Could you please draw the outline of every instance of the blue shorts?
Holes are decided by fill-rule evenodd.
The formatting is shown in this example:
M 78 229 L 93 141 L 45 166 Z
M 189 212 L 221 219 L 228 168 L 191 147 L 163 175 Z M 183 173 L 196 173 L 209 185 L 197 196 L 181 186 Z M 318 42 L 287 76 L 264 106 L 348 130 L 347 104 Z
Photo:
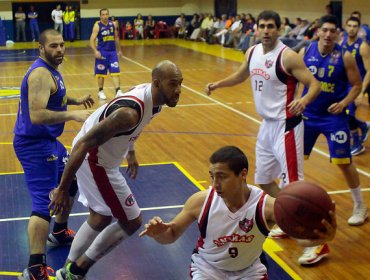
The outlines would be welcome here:
M 108 70 L 111 75 L 120 75 L 120 71 L 118 59 L 116 51 L 105 51 L 101 50 L 100 52 L 103 58 L 104 59 L 97 59 L 96 57 L 95 64 L 95 75 L 98 77 L 103 77 L 107 76 Z
M 348 113 L 348 115 L 353 116 L 355 117 L 356 115 L 356 111 L 357 107 L 354 102 L 353 102 L 349 104 L 347 109 Z
M 57 187 L 59 182 L 69 155 L 66 149 L 58 140 L 48 139 L 34 139 L 15 136 L 13 145 L 17 156 L 23 167 L 25 176 L 25 180 L 32 200 L 32 212 L 38 213 L 46 216 L 50 216 L 50 212 L 48 208 L 50 201 L 49 195 L 50 191 Z
M 348 120 L 348 116 L 344 114 L 339 115 L 332 115 L 314 116 L 316 117 L 309 116 L 304 121 L 304 154 L 307 159 L 309 156 L 319 135 L 324 134 L 327 140 L 330 156 L 330 161 L 335 164 L 347 164 L 351 163 L 350 142 L 350 132 Z

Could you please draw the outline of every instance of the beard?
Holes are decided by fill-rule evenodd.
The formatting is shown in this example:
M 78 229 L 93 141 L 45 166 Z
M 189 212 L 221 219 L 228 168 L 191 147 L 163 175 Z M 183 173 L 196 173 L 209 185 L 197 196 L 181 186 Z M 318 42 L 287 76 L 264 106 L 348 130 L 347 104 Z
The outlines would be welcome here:
M 45 52 L 45 57 L 49 63 L 53 64 L 53 65 L 57 66 L 61 64 L 63 62 L 64 54 L 60 54 L 54 55 L 54 56 L 47 52 Z

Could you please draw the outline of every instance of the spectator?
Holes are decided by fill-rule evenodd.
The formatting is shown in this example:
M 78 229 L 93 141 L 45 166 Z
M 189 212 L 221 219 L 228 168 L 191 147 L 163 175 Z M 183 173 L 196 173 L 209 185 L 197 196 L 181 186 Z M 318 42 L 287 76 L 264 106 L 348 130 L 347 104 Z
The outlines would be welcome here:
M 133 39 L 134 35 L 134 32 L 131 22 L 128 20 L 125 25 L 125 38 L 123 39 Z
M 144 22 L 142 18 L 142 14 L 141 16 L 140 12 L 134 20 L 134 26 L 136 34 L 136 39 L 143 39 L 144 37 L 144 33 L 143 35 L 144 29 Z
M 28 12 L 28 16 L 30 24 L 31 34 L 32 40 L 34 43 L 36 39 L 36 35 L 37 35 L 37 39 L 39 39 L 40 31 L 39 33 L 38 18 L 38 13 L 35 9 L 33 5 L 30 6 L 30 11 Z
M 154 31 L 155 25 L 155 21 L 152 16 L 153 15 L 148 15 L 147 20 L 145 22 L 145 32 L 146 38 L 154 38 Z
M 182 13 L 181 14 L 176 20 L 173 28 L 173 32 L 175 37 L 179 37 L 179 38 L 184 36 L 186 27 L 186 20 L 185 15 L 186 14 Z
M 69 9 L 69 30 L 66 32 L 69 32 L 69 39 L 72 43 L 74 41 L 75 35 L 75 31 L 74 33 L 75 27 L 75 13 L 74 9 L 70 4 Z
M 17 12 L 15 12 L 16 28 L 16 41 L 20 42 L 20 32 L 22 35 L 22 41 L 26 41 L 25 27 L 25 23 L 26 15 L 24 11 L 23 10 L 22 6 L 19 6 L 17 10 Z
M 61 5 L 59 4 L 55 7 L 57 8 L 53 10 L 51 14 L 52 18 L 52 19 L 54 22 L 54 28 L 55 30 L 59 30 L 60 33 L 63 34 L 63 13 L 61 9 Z

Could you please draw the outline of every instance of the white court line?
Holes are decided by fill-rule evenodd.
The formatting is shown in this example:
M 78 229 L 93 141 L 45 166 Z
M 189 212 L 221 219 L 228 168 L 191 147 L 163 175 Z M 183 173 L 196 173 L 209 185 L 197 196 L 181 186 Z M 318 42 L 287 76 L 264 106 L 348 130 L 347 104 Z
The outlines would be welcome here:
M 214 102 L 227 109 L 254 122 L 261 125 L 261 121 L 244 113 L 225 104 L 211 97 L 197 91 L 183 84 L 182 87 L 204 98 Z M 146 66 L 127 57 L 123 56 L 121 57 L 123 58 L 150 71 L 152 70 Z M 317 148 L 313 148 L 313 151 L 317 152 L 319 154 L 328 158 L 330 158 L 329 154 L 326 153 L 322 151 Z M 370 173 L 366 172 L 366 171 L 359 168 L 357 168 L 358 173 L 370 178 Z
M 339 194 L 346 193 L 350 193 L 350 189 L 345 190 L 331 191 L 328 192 L 328 194 Z M 366 192 L 370 191 L 370 188 L 361 188 L 361 191 Z
M 182 208 L 185 206 L 183 205 L 174 205 L 170 206 L 154 207 L 140 208 L 141 211 L 147 211 L 158 210 L 169 209 Z M 12 218 L 0 219 L 0 222 L 6 222 L 17 221 L 28 220 L 31 218 L 29 217 L 20 217 L 18 218 Z M 89 215 L 89 212 L 84 212 L 80 213 L 72 213 L 69 215 L 70 217 L 81 216 L 85 216 Z

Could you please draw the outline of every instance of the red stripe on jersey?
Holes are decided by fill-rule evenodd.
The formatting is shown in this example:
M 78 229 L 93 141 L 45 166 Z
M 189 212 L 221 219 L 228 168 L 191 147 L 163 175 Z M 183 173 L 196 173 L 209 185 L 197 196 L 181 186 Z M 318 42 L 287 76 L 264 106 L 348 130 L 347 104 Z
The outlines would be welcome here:
M 266 194 L 267 193 L 263 192 L 257 204 L 257 208 L 256 215 L 259 217 L 256 217 L 256 221 L 257 225 L 263 235 L 268 235 L 269 229 L 268 225 L 265 222 L 263 210 L 263 207 L 266 196 Z
M 296 147 L 295 134 L 294 128 L 285 133 L 285 151 L 287 168 L 288 172 L 287 176 L 289 180 L 289 183 L 293 182 L 298 180 L 298 163 Z
M 102 166 L 97 165 L 98 161 L 97 152 L 98 154 L 98 148 L 94 148 L 89 151 L 88 162 L 95 181 L 99 191 L 103 198 L 106 203 L 110 208 L 114 217 L 118 219 L 121 222 L 127 222 L 128 220 L 124 210 L 110 182 L 105 170 Z
M 208 220 L 208 216 L 211 204 L 212 204 L 213 197 L 215 192 L 214 188 L 212 186 L 212 188 L 209 195 L 207 200 L 206 205 L 203 212 L 199 224 L 198 222 L 198 226 L 201 232 L 202 232 L 202 229 L 206 220 L 207 218 Z
M 254 46 L 250 49 L 250 51 L 247 59 L 247 63 L 248 67 L 247 68 L 249 72 L 249 66 L 251 58 L 256 46 L 258 45 L 256 45 Z

